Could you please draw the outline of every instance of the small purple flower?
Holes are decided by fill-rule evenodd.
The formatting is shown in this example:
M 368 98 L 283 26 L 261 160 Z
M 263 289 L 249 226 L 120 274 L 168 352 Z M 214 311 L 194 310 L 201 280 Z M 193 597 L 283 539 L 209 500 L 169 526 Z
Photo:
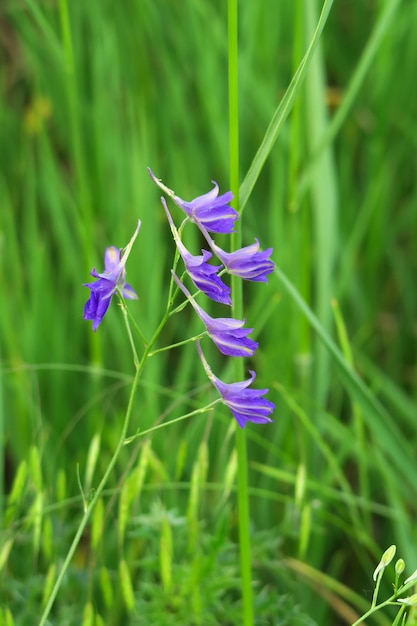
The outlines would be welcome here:
M 229 191 L 218 197 L 219 189 L 217 183 L 213 181 L 214 187 L 211 191 L 188 202 L 175 195 L 174 191 L 165 186 L 160 180 L 155 177 L 152 171 L 148 168 L 151 179 L 185 212 L 189 219 L 197 225 L 201 230 L 205 229 L 210 232 L 229 234 L 233 231 L 234 222 L 239 216 L 237 212 L 228 204 L 233 198 L 233 193 Z
M 231 305 L 230 288 L 218 277 L 217 272 L 222 266 L 220 265 L 214 266 L 206 263 L 213 255 L 209 251 L 202 249 L 202 255 L 196 256 L 192 255 L 186 248 L 182 242 L 167 207 L 165 199 L 161 198 L 162 203 L 168 219 L 175 242 L 186 267 L 188 273 L 195 286 L 207 296 L 214 301 L 225 304 Z
M 248 421 L 259 424 L 273 421 L 268 416 L 272 413 L 275 408 L 274 404 L 268 400 L 262 397 L 270 390 L 266 389 L 250 389 L 248 388 L 254 380 L 256 376 L 255 372 L 250 371 L 251 377 L 245 381 L 228 384 L 223 382 L 214 375 L 209 366 L 202 352 L 201 347 L 199 342 L 197 342 L 197 350 L 202 362 L 208 377 L 216 388 L 220 395 L 224 404 L 229 408 L 240 427 L 243 428 Z
M 213 252 L 225 266 L 228 272 L 246 280 L 261 282 L 267 282 L 267 275 L 271 273 L 274 269 L 274 263 L 269 258 L 272 252 L 272 247 L 264 251 L 259 251 L 259 242 L 257 238 L 255 243 L 230 253 L 223 250 L 218 246 L 208 234 L 209 233 L 202 231 Z
M 83 319 L 92 321 L 92 330 L 96 331 L 107 311 L 114 295 L 118 290 L 125 299 L 138 299 L 137 295 L 131 286 L 125 282 L 125 277 L 126 273 L 125 266 L 127 259 L 140 228 L 141 223 L 139 219 L 136 230 L 124 252 L 121 258 L 121 250 L 113 246 L 107 247 L 104 258 L 105 269 L 103 273 L 97 273 L 95 268 L 89 273 L 94 277 L 99 279 L 93 282 L 84 284 L 91 291 L 89 300 L 85 304 L 84 308 Z
M 243 328 L 245 321 L 238 320 L 231 318 L 212 318 L 199 306 L 186 288 L 177 277 L 173 271 L 172 273 L 173 277 L 178 286 L 183 292 L 206 327 L 207 333 L 223 355 L 236 357 L 241 356 L 245 357 L 253 355 L 258 346 L 257 342 L 247 338 L 247 337 L 254 329 Z

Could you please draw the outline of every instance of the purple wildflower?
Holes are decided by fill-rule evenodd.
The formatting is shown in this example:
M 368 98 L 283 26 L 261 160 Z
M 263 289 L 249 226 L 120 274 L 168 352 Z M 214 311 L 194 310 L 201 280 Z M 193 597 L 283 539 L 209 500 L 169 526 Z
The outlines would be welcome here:
M 207 296 L 214 301 L 229 305 L 231 305 L 230 288 L 220 278 L 216 272 L 223 266 L 219 265 L 215 266 L 206 263 L 213 255 L 209 251 L 202 249 L 202 255 L 195 256 L 190 253 L 183 244 L 167 207 L 165 199 L 161 198 L 162 203 L 168 219 L 175 242 L 186 267 L 188 273 L 195 286 Z
M 229 234 L 233 231 L 234 222 L 239 216 L 237 212 L 228 204 L 233 198 L 233 193 L 229 191 L 218 197 L 219 189 L 217 183 L 213 181 L 214 187 L 211 191 L 188 202 L 175 195 L 174 191 L 165 186 L 160 180 L 156 178 L 150 168 L 148 169 L 151 179 L 185 212 L 189 219 L 197 225 L 201 230 L 205 229 L 210 232 Z
M 139 220 L 135 231 L 121 258 L 121 250 L 113 246 L 107 247 L 104 258 L 105 269 L 103 273 L 98 273 L 94 267 L 90 274 L 99 280 L 93 282 L 84 284 L 91 291 L 89 300 L 85 304 L 84 308 L 83 319 L 92 321 L 93 332 L 97 330 L 109 307 L 114 294 L 119 291 L 124 298 L 129 299 L 138 299 L 137 295 L 131 286 L 125 282 L 125 276 L 126 274 L 125 265 L 131 249 L 139 231 L 141 223 Z
M 173 271 L 172 273 L 173 277 L 178 286 L 183 292 L 206 327 L 207 333 L 223 355 L 236 357 L 241 356 L 245 357 L 253 355 L 258 346 L 257 342 L 247 338 L 247 337 L 254 329 L 243 328 L 245 321 L 238 320 L 231 318 L 212 318 L 199 306 L 186 288 L 177 277 Z
M 215 243 L 208 233 L 203 231 L 203 233 L 213 252 L 225 266 L 228 272 L 246 280 L 261 282 L 267 282 L 267 275 L 273 271 L 274 267 L 274 263 L 269 258 L 272 252 L 272 247 L 264 251 L 259 251 L 259 241 L 257 238 L 255 243 L 230 253 L 223 250 L 218 246 Z
M 268 400 L 262 397 L 270 390 L 266 389 L 250 389 L 248 388 L 254 380 L 256 376 L 255 372 L 250 371 L 251 377 L 245 381 L 228 384 L 223 382 L 214 375 L 209 366 L 202 352 L 201 347 L 199 342 L 197 342 L 197 350 L 202 362 L 208 377 L 216 388 L 220 395 L 224 404 L 229 408 L 240 427 L 243 428 L 248 421 L 259 424 L 273 421 L 268 416 L 272 413 L 275 408 L 274 404 Z

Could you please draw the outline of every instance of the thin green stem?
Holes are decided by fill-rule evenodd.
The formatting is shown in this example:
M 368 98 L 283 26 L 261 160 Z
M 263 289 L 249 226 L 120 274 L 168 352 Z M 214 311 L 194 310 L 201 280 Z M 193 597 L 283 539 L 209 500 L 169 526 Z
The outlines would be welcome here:
M 151 357 L 159 353 L 171 350 L 172 349 L 185 345 L 189 343 L 194 342 L 200 339 L 207 334 L 206 330 L 198 335 L 194 336 L 182 341 L 159 348 L 151 352 L 150 352 L 148 356 Z
M 373 609 L 376 605 L 379 592 L 380 585 L 384 570 L 381 570 L 378 575 L 374 591 L 373 596 L 371 607 Z
M 127 309 L 127 313 L 129 317 L 130 323 L 135 329 L 143 344 L 145 347 L 148 343 L 148 342 L 146 338 L 143 334 L 140 328 L 130 311 L 128 307 Z
M 130 325 L 128 322 L 129 315 L 127 307 L 122 295 L 119 293 L 120 304 L 124 317 L 126 321 L 126 326 L 129 340 L 134 360 L 134 364 L 136 370 L 139 365 L 139 358 L 137 352 Z
M 146 348 L 139 363 L 137 365 L 136 356 L 136 349 L 133 350 L 133 355 L 135 362 L 136 370 L 131 389 L 127 408 L 120 436 L 115 450 L 107 468 L 92 498 L 85 511 L 56 581 L 50 594 L 43 613 L 39 622 L 39 626 L 45 625 L 58 593 L 64 577 L 69 567 L 93 510 L 97 502 L 101 496 L 106 486 L 111 473 L 115 466 L 125 442 L 133 407 L 134 400 L 139 381 L 150 352 L 165 324 L 169 317 L 170 301 L 168 298 L 167 307 L 164 315 L 152 338 Z M 125 322 L 129 338 L 130 340 L 132 336 L 128 317 L 126 307 L 122 307 Z
M 237 474 L 238 478 L 239 542 L 243 622 L 244 626 L 252 626 L 254 622 L 253 605 L 251 555 L 251 547 L 249 525 L 250 516 L 249 505 L 246 436 L 245 432 L 236 425 L 236 446 L 238 470 Z M 238 87 L 238 0 L 228 0 L 228 74 L 229 96 L 229 140 L 230 186 L 234 196 L 234 208 L 239 212 L 239 128 Z M 232 316 L 237 319 L 241 319 L 243 306 L 242 283 L 237 277 L 232 276 Z M 242 236 L 241 225 L 237 224 L 236 230 L 232 235 L 232 249 L 238 249 L 242 247 Z M 242 380 L 244 376 L 243 362 L 242 358 L 236 358 L 234 372 L 237 380 Z
M 228 85 L 229 107 L 229 156 L 230 178 L 230 186 L 235 198 L 235 207 L 238 202 L 239 180 L 239 129 L 238 84 L 238 0 L 228 0 Z M 238 227 L 235 234 L 239 231 Z
M 212 409 L 215 405 L 221 402 L 220 397 L 208 405 L 204 407 L 196 409 L 190 412 L 179 417 L 164 423 L 157 425 L 145 430 L 137 433 L 126 439 L 124 443 L 126 445 L 128 445 L 137 439 L 161 429 L 189 418 L 193 416 L 205 413 Z
M 116 463 L 125 440 L 133 405 L 133 401 L 140 376 L 142 372 L 142 368 L 138 367 L 134 379 L 130 395 L 128 407 L 123 424 L 120 438 L 106 471 L 89 504 L 85 511 L 66 557 L 63 565 L 52 590 L 38 626 L 44 626 L 54 603 L 63 579 L 68 569 L 93 510 L 104 489 L 107 484 L 109 477 Z
M 392 597 L 385 601 L 377 605 L 372 607 L 364 614 L 357 620 L 351 625 L 353 626 L 357 626 L 362 623 L 370 616 L 381 609 L 389 605 L 400 606 L 393 601 L 394 597 L 393 595 Z
M 398 589 L 386 600 L 380 604 L 376 604 L 376 601 L 379 590 L 380 584 L 384 572 L 383 570 L 379 572 L 373 597 L 371 608 L 351 625 L 356 626 L 363 623 L 366 618 L 385 607 L 390 605 L 400 607 L 399 615 L 401 616 L 407 606 L 404 604 L 400 604 L 396 602 L 399 596 L 403 594 L 414 586 L 416 580 L 410 580 L 407 584 L 403 585 Z M 398 623 L 399 618 L 398 614 L 393 625 Z
M 406 609 L 406 605 L 402 605 L 392 625 L 393 626 L 400 626 L 400 622 L 402 617 L 404 616 L 404 620 L 405 620 L 405 616 L 404 615 Z M 405 621 L 402 623 L 405 624 Z

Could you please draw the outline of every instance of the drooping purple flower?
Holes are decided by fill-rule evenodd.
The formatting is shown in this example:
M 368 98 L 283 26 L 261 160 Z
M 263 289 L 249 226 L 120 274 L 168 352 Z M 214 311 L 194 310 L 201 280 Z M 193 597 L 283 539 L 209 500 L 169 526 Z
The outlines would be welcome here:
M 167 216 L 176 245 L 186 267 L 188 273 L 195 286 L 207 296 L 214 301 L 225 304 L 231 305 L 230 288 L 220 278 L 216 272 L 223 266 L 219 265 L 215 266 L 206 263 L 213 256 L 211 252 L 202 249 L 202 255 L 195 256 L 190 253 L 183 244 L 167 207 L 165 199 L 161 197 L 161 201 Z
M 229 206 L 229 202 L 234 198 L 231 190 L 220 196 L 218 196 L 219 188 L 216 182 L 212 181 L 214 185 L 213 189 L 207 193 L 200 196 L 189 202 L 182 199 L 176 195 L 174 191 L 165 186 L 160 180 L 156 178 L 150 168 L 148 169 L 151 179 L 183 210 L 191 221 L 195 223 L 200 229 L 205 229 L 210 232 L 229 234 L 233 231 L 234 221 L 240 216 L 233 208 Z
M 267 275 L 271 273 L 274 269 L 274 263 L 269 258 L 272 253 L 272 248 L 269 248 L 264 251 L 259 251 L 259 241 L 257 238 L 255 243 L 232 252 L 227 252 L 218 247 L 208 233 L 203 231 L 203 233 L 210 247 L 214 253 L 224 265 L 229 273 L 240 277 L 245 280 L 261 282 L 267 282 Z
M 121 250 L 113 246 L 108 247 L 105 252 L 104 261 L 105 269 L 103 273 L 98 273 L 94 267 L 90 274 L 99 280 L 84 284 L 90 291 L 90 297 L 84 307 L 83 319 L 92 321 L 92 330 L 96 331 L 107 311 L 114 295 L 118 290 L 125 299 L 138 299 L 137 294 L 129 284 L 125 282 L 125 278 L 126 272 L 125 268 L 126 262 L 134 242 L 140 229 L 141 221 L 139 220 L 135 231 L 121 258 Z
M 202 362 L 208 377 L 216 388 L 220 395 L 224 404 L 229 408 L 240 427 L 243 428 L 248 421 L 259 424 L 267 423 L 272 421 L 268 416 L 274 411 L 275 405 L 270 401 L 262 397 L 270 390 L 266 389 L 249 389 L 256 376 L 255 371 L 250 371 L 251 376 L 248 380 L 229 384 L 223 382 L 213 374 L 202 352 L 201 347 L 199 342 L 197 342 L 197 350 Z
M 240 356 L 247 357 L 253 355 L 258 346 L 257 342 L 247 338 L 247 337 L 254 329 L 243 328 L 245 321 L 238 320 L 231 318 L 212 318 L 199 306 L 186 288 L 177 277 L 174 272 L 171 272 L 176 283 L 186 296 L 205 326 L 208 334 L 219 350 L 223 355 L 236 357 Z

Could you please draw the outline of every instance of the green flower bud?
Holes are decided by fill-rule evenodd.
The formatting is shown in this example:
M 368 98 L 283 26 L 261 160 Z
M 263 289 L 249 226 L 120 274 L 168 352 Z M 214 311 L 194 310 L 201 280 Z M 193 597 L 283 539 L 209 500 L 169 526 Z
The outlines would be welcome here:
M 394 557 L 396 552 L 396 545 L 391 545 L 383 554 L 379 563 L 373 574 L 373 580 L 376 581 L 378 574 L 382 571 L 390 564 Z
M 401 575 L 403 572 L 405 568 L 405 561 L 401 558 L 397 560 L 395 566 L 395 572 L 397 576 Z
M 417 594 L 414 594 L 410 596 L 405 598 L 398 598 L 397 601 L 401 603 L 405 604 L 409 606 L 417 606 Z
M 404 584 L 407 584 L 411 582 L 416 580 L 417 582 L 417 570 L 415 570 L 412 575 L 407 578 L 404 582 Z

